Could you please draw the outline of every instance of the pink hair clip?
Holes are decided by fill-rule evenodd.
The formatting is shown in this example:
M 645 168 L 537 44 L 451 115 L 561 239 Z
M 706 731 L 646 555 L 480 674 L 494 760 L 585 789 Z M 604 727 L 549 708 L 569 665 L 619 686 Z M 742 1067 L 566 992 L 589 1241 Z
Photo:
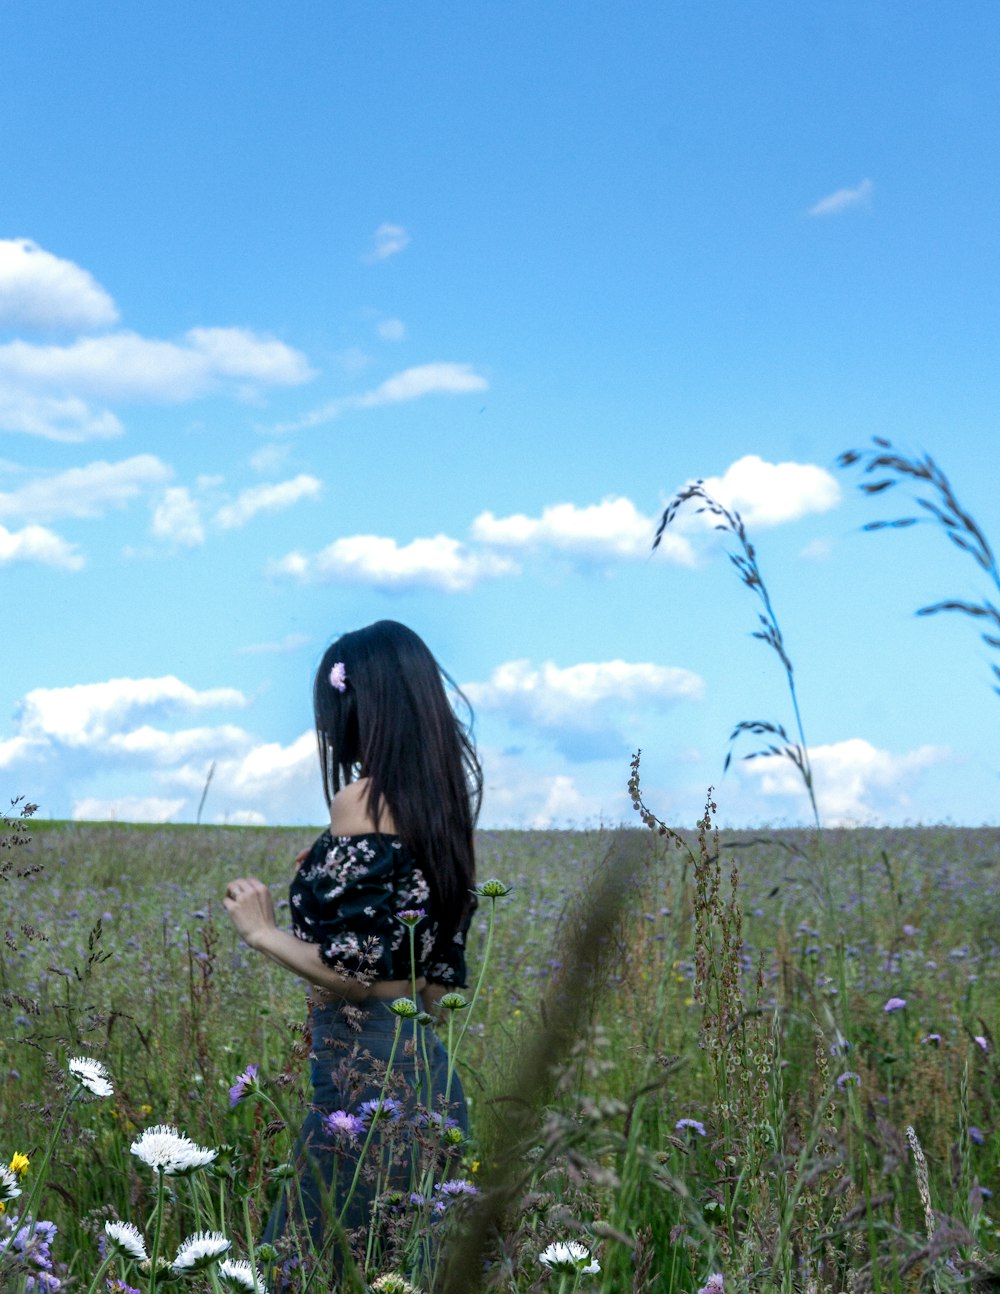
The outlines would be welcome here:
M 330 685 L 335 689 L 341 693 L 345 692 L 347 679 L 345 666 L 343 662 L 337 662 L 330 668 L 329 679 Z

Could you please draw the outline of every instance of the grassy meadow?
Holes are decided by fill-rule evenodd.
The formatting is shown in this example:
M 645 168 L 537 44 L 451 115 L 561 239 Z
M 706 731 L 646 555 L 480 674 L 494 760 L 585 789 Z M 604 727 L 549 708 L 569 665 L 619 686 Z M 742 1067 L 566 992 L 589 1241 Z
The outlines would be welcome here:
M 478 877 L 501 879 L 511 893 L 481 902 L 471 940 L 471 999 L 488 941 L 489 959 L 475 1003 L 448 1018 L 473 1121 L 469 1141 L 449 1146 L 447 1174 L 474 1187 L 446 1209 L 395 1197 L 391 1225 L 362 1248 L 359 1274 L 341 1273 L 338 1289 L 543 1291 L 839 1291 L 995 1288 L 1000 1280 L 1000 1093 L 996 1044 L 1000 1029 L 1000 831 L 949 827 L 715 837 L 710 819 L 676 839 L 645 830 L 480 833 Z M 58 1228 L 38 1258 L 37 1239 L 9 1245 L 0 1262 L 0 1289 L 124 1290 L 166 1284 L 106 1247 L 105 1221 L 129 1221 L 169 1259 L 192 1231 L 217 1229 L 233 1242 L 229 1257 L 268 1266 L 257 1249 L 291 1144 L 288 1130 L 309 1097 L 303 985 L 240 943 L 219 902 L 227 879 L 254 873 L 271 884 L 281 918 L 293 857 L 311 838 L 299 829 L 30 823 L 30 842 L 3 851 L 3 1028 L 0 1037 L 0 1164 L 21 1153 L 31 1160 L 4 1218 L 24 1207 Z M 145 1128 L 171 1123 L 200 1146 L 226 1148 L 206 1171 L 160 1181 L 129 1149 Z M 83 1094 L 66 1069 L 76 1055 L 101 1060 L 115 1085 L 110 1098 Z M 254 1288 L 209 1266 L 179 1278 L 190 1290 Z M 334 1289 L 328 1270 L 305 1261 L 291 1275 L 293 1289 Z M 259 1069 L 251 1094 L 231 1106 L 229 1088 L 250 1063 Z M 549 1246 L 572 1243 L 553 1267 L 539 1261 Z M 70 1103 L 47 1167 L 45 1147 Z M 433 1260 L 417 1241 L 436 1227 Z

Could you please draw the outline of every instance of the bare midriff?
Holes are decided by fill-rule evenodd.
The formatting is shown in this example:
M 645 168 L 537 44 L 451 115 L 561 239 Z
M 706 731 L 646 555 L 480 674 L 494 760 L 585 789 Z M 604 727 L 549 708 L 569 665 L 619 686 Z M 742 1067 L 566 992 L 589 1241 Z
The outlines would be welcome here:
M 414 980 L 381 980 L 373 982 L 363 990 L 364 996 L 361 995 L 362 985 L 358 985 L 359 993 L 357 997 L 348 997 L 333 990 L 325 989 L 313 984 L 310 996 L 317 1004 L 342 1003 L 346 1002 L 351 1005 L 360 1006 L 370 997 L 390 1001 L 400 997 L 412 998 L 414 990 L 418 993 L 422 992 L 426 986 L 426 979 L 421 976 Z

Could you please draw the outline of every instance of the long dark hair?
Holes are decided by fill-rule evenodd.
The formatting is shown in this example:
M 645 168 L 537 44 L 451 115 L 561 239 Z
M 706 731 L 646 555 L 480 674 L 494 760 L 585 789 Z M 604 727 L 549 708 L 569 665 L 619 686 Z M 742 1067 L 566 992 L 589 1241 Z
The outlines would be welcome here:
M 436 918 L 444 932 L 452 934 L 463 916 L 475 878 L 473 831 L 481 803 L 482 773 L 471 734 L 471 706 L 416 633 L 396 621 L 384 620 L 339 637 L 325 650 L 314 681 L 314 713 L 325 796 L 328 806 L 339 789 L 362 775 L 370 779 L 366 806 L 378 829 L 380 804 L 388 807 L 401 840 L 410 848 L 429 885 Z M 335 664 L 343 664 L 344 690 L 331 685 L 330 672 Z M 448 696 L 446 685 L 469 717 L 462 721 Z

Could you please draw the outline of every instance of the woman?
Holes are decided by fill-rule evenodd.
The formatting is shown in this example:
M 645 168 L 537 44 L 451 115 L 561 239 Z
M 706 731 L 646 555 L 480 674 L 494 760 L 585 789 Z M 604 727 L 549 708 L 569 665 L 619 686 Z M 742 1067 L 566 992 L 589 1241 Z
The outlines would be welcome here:
M 466 1102 L 457 1075 L 448 1073 L 447 1053 L 432 1031 L 407 1019 L 397 1040 L 400 1018 L 389 1008 L 394 999 L 416 997 L 418 1009 L 433 1011 L 445 992 L 466 985 L 465 941 L 475 906 L 473 834 L 483 780 L 471 736 L 450 705 L 444 682 L 461 695 L 420 638 L 398 622 L 382 621 L 338 638 L 325 652 L 313 683 L 315 724 L 330 826 L 300 858 L 290 891 L 292 931 L 277 929 L 269 888 L 257 878 L 237 878 L 227 885 L 224 906 L 245 942 L 313 985 L 312 1026 L 314 1100 L 300 1137 L 300 1191 L 314 1251 L 323 1246 L 323 1217 L 340 1217 L 347 1228 L 368 1226 L 377 1196 L 418 1189 L 411 1171 L 419 1146 L 455 1123 L 467 1131 Z M 371 1117 L 382 1135 L 357 1165 Z M 273 1236 L 285 1230 L 284 1206 L 268 1228 Z M 385 1110 L 372 1107 L 385 1094 L 392 1098 Z M 385 1075 L 395 1039 L 392 1072 Z

